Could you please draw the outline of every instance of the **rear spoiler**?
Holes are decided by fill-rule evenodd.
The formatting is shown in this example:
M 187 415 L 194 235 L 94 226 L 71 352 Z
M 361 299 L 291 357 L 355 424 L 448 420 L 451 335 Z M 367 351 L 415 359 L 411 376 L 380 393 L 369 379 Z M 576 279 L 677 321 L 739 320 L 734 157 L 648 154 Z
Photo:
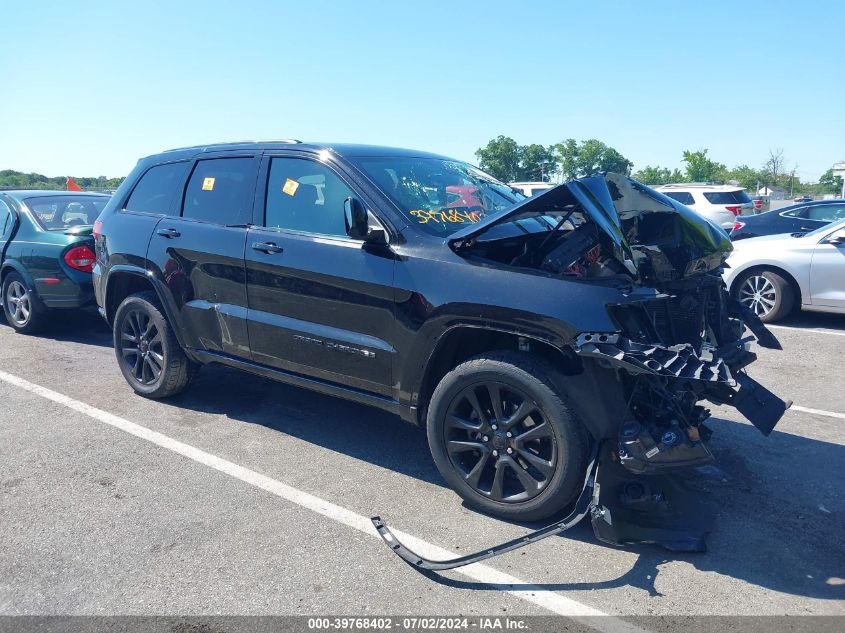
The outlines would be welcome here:
M 79 236 L 91 236 L 93 233 L 93 225 L 77 225 L 75 226 L 71 226 L 64 230 L 64 234 L 68 235 Z

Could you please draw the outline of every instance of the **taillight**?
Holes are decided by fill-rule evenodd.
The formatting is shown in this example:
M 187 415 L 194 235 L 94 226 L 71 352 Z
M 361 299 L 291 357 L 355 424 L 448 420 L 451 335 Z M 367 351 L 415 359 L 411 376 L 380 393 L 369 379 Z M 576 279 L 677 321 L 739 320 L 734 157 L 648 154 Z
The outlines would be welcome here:
M 746 223 L 738 221 L 735 221 L 734 225 L 733 226 L 732 231 L 737 231 L 744 227 Z
M 72 248 L 65 253 L 64 258 L 65 263 L 72 268 L 84 272 L 91 272 L 95 262 L 95 253 L 86 245 L 80 245 Z
M 740 215 L 741 211 L 741 205 L 726 205 L 725 209 L 729 211 L 735 216 L 736 216 Z
M 101 235 L 102 227 L 102 221 L 98 219 L 94 221 L 93 228 L 93 236 L 95 240 Z
M 763 204 L 762 200 L 756 199 L 752 201 L 753 202 L 756 209 L 758 210 L 762 209 L 763 205 Z

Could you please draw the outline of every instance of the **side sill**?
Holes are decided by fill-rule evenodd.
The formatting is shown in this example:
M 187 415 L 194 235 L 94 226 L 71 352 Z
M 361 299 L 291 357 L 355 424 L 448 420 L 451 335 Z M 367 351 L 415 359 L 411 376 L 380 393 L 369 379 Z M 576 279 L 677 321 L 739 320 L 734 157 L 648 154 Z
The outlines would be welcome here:
M 402 405 L 396 400 L 373 393 L 344 386 L 295 373 L 258 364 L 245 360 L 218 353 L 198 350 L 191 350 L 190 355 L 201 363 L 218 363 L 287 384 L 311 390 L 326 395 L 352 401 L 381 409 L 404 418 Z

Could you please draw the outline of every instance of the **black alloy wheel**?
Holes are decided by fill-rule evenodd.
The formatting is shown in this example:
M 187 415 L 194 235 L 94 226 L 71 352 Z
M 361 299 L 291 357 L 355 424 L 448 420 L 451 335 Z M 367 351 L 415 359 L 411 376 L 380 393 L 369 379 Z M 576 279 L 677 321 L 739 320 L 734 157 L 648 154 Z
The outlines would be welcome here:
M 522 352 L 505 350 L 486 353 L 461 363 L 444 376 L 433 392 L 428 406 L 427 425 L 429 444 L 435 463 L 444 479 L 471 507 L 502 518 L 526 521 L 541 520 L 564 510 L 577 496 L 583 483 L 590 444 L 589 436 L 569 402 L 565 387 L 565 378 L 545 359 Z
M 134 309 L 126 313 L 121 324 L 120 339 L 120 355 L 126 366 L 126 371 L 130 372 L 136 381 L 144 385 L 151 385 L 161 377 L 165 362 L 162 337 L 150 315 L 140 309 Z
M 138 394 L 151 398 L 162 398 L 174 395 L 184 390 L 199 368 L 185 355 L 162 309 L 157 296 L 154 292 L 149 291 L 131 295 L 122 302 L 116 311 L 113 324 L 114 346 L 120 370 L 129 384 Z
M 557 466 L 554 432 L 536 403 L 518 389 L 498 382 L 487 381 L 467 386 L 452 400 L 445 426 L 445 443 L 452 466 L 462 474 L 466 483 L 479 493 L 497 502 L 513 503 L 529 500 L 539 495 L 552 479 Z

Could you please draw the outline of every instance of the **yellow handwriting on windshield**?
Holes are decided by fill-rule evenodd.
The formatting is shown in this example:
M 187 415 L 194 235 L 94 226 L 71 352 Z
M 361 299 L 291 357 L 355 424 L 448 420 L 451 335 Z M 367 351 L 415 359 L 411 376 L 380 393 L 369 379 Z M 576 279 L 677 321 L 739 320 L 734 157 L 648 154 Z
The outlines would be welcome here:
M 425 224 L 429 222 L 444 223 L 477 223 L 480 219 L 480 213 L 476 211 L 462 211 L 455 209 L 431 211 L 433 210 L 413 210 L 409 213 L 416 218 L 420 224 Z

